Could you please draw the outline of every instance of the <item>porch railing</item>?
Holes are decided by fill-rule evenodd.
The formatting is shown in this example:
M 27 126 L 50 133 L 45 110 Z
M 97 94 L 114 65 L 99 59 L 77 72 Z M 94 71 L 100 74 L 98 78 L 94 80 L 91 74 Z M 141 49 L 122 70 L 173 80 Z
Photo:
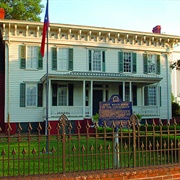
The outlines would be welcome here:
M 136 114 L 140 114 L 144 116 L 155 116 L 159 115 L 159 107 L 157 106 L 133 106 L 133 113 Z
M 80 106 L 53 106 L 50 108 L 51 114 L 50 112 L 51 117 L 55 117 L 59 116 L 58 117 L 62 115 L 63 114 L 64 114 L 68 117 L 90 117 L 91 115 L 91 107 L 89 106 L 84 106 L 86 107 Z
M 180 164 L 180 129 L 174 121 L 171 127 L 168 121 L 164 127 L 161 120 L 159 126 L 154 123 L 148 126 L 147 122 L 144 126 L 140 126 L 134 119 L 129 120 L 126 127 L 122 126 L 121 122 L 116 130 L 113 122 L 111 129 L 107 127 L 105 123 L 103 127 L 98 127 L 97 122 L 93 129 L 87 124 L 82 127 L 81 121 L 77 124 L 75 133 L 72 133 L 72 124 L 68 120 L 66 116 L 62 115 L 56 128 L 57 132 L 53 135 L 51 135 L 51 123 L 49 122 L 47 129 L 49 134 L 45 136 L 40 125 L 37 128 L 37 134 L 31 133 L 32 129 L 30 122 L 25 134 L 21 133 L 22 129 L 20 123 L 17 129 L 18 134 L 11 135 L 10 123 L 7 128 L 7 134 L 1 134 L 0 139 L 0 178 L 14 176 L 21 176 L 47 174 L 64 173 L 99 170 L 140 167 L 159 166 L 170 164 Z

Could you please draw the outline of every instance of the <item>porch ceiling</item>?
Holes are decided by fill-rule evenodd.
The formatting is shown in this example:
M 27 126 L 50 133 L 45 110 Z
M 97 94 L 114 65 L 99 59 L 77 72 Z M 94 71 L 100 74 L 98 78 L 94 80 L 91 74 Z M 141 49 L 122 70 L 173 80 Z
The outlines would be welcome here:
M 122 80 L 123 81 L 129 81 L 145 83 L 156 83 L 162 80 L 162 78 L 156 75 L 141 75 L 131 74 L 113 73 L 107 73 L 101 72 L 103 73 L 95 72 L 69 72 L 71 73 L 61 74 L 49 74 L 48 77 L 49 79 L 54 80 L 70 80 L 79 81 L 79 80 L 100 81 L 118 82 Z M 41 79 L 42 83 L 46 81 L 46 73 Z

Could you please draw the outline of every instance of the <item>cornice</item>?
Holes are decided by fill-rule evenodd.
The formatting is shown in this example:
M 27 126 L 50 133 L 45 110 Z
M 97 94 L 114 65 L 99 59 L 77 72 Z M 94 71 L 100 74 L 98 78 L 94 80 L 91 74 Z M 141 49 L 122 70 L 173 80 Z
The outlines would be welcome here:
M 58 44 L 56 40 L 66 41 L 85 42 L 96 43 L 101 44 L 99 43 L 106 44 L 104 43 L 112 44 L 133 45 L 138 46 L 140 45 L 147 46 L 171 48 L 176 44 L 180 42 L 180 36 L 171 35 L 163 34 L 158 34 L 147 32 L 143 32 L 127 30 L 108 28 L 89 26 L 76 25 L 64 24 L 51 23 L 48 30 L 50 42 L 53 42 Z M 0 24 L 1 30 L 4 40 L 11 40 L 11 38 L 23 38 L 38 39 L 40 42 L 41 40 L 43 26 L 43 22 L 20 21 L 16 20 L 0 20 Z

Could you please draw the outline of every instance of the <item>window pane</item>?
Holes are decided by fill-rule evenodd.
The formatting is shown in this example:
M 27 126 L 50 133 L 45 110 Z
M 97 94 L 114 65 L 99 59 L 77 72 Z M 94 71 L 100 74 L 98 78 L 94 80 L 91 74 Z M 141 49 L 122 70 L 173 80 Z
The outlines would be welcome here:
M 124 53 L 124 72 L 131 72 L 131 61 L 132 57 L 131 59 L 131 53 Z
M 101 51 L 93 51 L 93 71 L 101 71 Z
M 149 87 L 148 91 L 149 101 L 149 105 L 156 105 L 156 87 L 154 86 L 150 87 Z
M 66 48 L 59 48 L 58 51 L 58 70 L 68 70 L 68 49 Z
M 61 106 L 67 106 L 67 86 L 65 85 L 59 85 L 58 90 L 58 105 Z
M 148 73 L 156 73 L 156 55 L 148 55 Z
M 28 46 L 27 49 L 27 68 L 31 68 L 36 69 L 37 68 L 38 54 L 38 47 L 34 46 Z
M 35 84 L 27 84 L 26 89 L 26 106 L 37 106 L 37 102 L 36 104 L 37 100 L 36 102 L 37 96 L 37 85 Z

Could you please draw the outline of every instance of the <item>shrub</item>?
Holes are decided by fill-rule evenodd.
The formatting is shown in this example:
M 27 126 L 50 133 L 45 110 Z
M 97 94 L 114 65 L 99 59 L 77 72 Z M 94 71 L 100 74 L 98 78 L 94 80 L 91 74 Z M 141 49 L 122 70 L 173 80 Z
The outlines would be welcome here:
M 172 116 L 176 117 L 179 116 L 180 116 L 180 105 L 178 103 L 174 102 L 172 102 Z

